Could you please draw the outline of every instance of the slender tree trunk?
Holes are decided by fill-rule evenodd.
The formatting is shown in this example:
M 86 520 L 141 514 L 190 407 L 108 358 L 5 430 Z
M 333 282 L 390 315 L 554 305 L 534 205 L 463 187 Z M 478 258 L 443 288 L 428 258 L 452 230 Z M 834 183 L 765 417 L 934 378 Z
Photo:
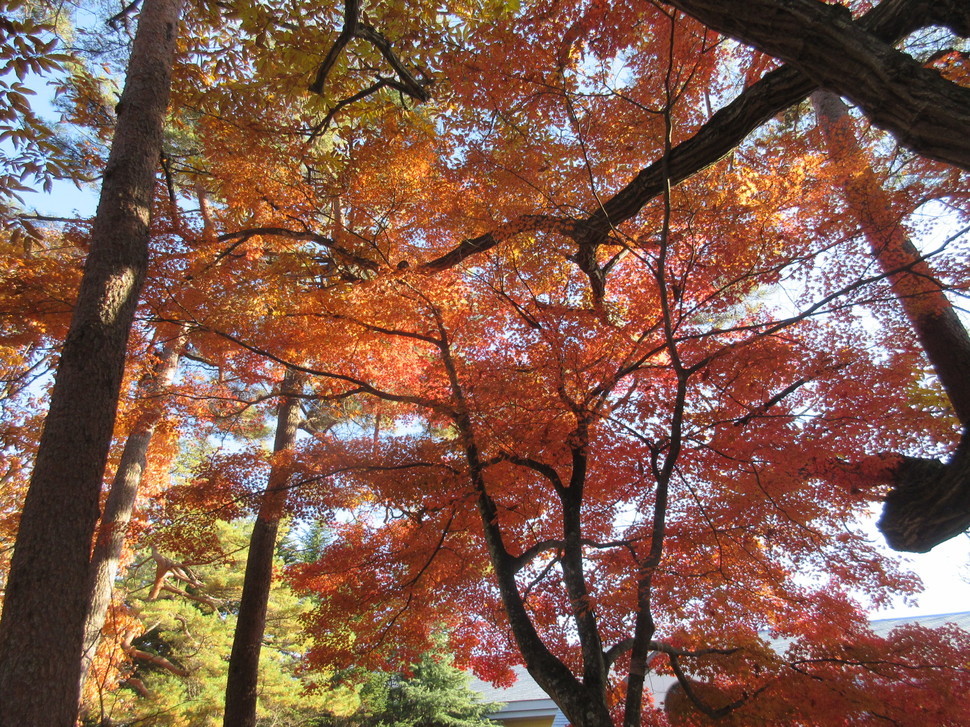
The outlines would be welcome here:
M 811 98 L 831 161 L 852 172 L 842 186 L 850 214 L 854 216 L 883 272 L 888 274 L 894 292 L 962 424 L 970 424 L 970 338 L 930 267 L 909 238 L 895 213 L 889 196 L 879 182 L 857 140 L 846 105 L 835 93 L 817 90 Z
M 91 577 L 89 602 L 84 631 L 84 649 L 82 655 L 80 684 L 82 688 L 97 649 L 112 594 L 113 587 L 135 502 L 147 463 L 147 454 L 156 426 L 164 412 L 163 395 L 174 379 L 185 340 L 184 327 L 180 327 L 175 336 L 166 341 L 159 352 L 159 357 L 153 369 L 146 373 L 139 384 L 139 398 L 146 402 L 128 437 L 105 506 L 98 531 L 90 567 Z
M 150 212 L 171 78 L 181 0 L 145 0 L 129 64 L 126 84 L 118 110 L 118 121 L 92 232 L 90 248 L 69 333 L 64 344 L 13 555 L 0 628 L 0 725 L 7 726 L 72 727 L 75 721 L 92 539 L 98 516 L 98 501 L 114 424 L 130 326 L 147 268 Z
M 894 473 L 894 490 L 887 496 L 879 526 L 890 546 L 897 550 L 924 552 L 970 527 L 970 444 L 966 429 L 970 424 L 970 337 L 930 267 L 906 234 L 893 210 L 890 198 L 880 184 L 857 140 L 846 105 L 836 94 L 826 91 L 818 91 L 812 94 L 812 101 L 830 158 L 849 172 L 843 187 L 850 214 L 855 217 L 883 271 L 888 274 L 893 291 L 899 301 L 965 432 L 961 444 L 949 463 L 904 457 Z
M 591 687 L 578 680 L 571 670 L 548 649 L 536 630 L 516 582 L 514 558 L 505 546 L 499 521 L 497 506 L 486 490 L 483 465 L 475 439 L 470 417 L 464 413 L 457 418 L 456 423 L 465 441 L 465 452 L 472 486 L 478 495 L 477 504 L 486 543 L 504 608 L 514 639 L 528 671 L 536 682 L 553 700 L 575 727 L 614 727 L 605 698 L 603 679 Z M 453 390 L 460 402 L 464 400 L 453 365 L 448 364 Z
M 266 490 L 262 494 L 250 541 L 241 601 L 229 664 L 225 703 L 224 727 L 254 727 L 256 723 L 256 711 L 259 658 L 264 632 L 279 522 L 283 514 L 288 492 L 287 486 L 290 470 L 289 465 L 277 461 L 272 465 Z M 297 396 L 302 388 L 303 377 L 292 369 L 288 369 L 283 380 L 273 453 L 279 454 L 293 449 L 302 414 Z

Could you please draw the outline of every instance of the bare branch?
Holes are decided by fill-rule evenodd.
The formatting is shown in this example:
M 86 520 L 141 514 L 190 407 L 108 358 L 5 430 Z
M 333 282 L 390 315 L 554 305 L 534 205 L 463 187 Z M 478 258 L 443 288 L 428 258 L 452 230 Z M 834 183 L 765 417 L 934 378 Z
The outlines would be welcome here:
M 314 94 L 323 95 L 325 83 L 341 52 L 356 35 L 359 23 L 359 15 L 360 9 L 358 0 L 345 0 L 344 11 L 344 25 L 336 40 L 318 70 L 314 80 L 308 89 Z
M 381 78 L 369 87 L 337 103 L 311 132 L 311 136 L 315 136 L 327 128 L 337 112 L 348 105 L 367 97 L 386 87 L 391 87 L 419 102 L 427 102 L 430 97 L 426 86 L 431 84 L 428 80 L 419 82 L 398 57 L 390 43 L 379 30 L 361 21 L 359 0 L 345 0 L 343 28 L 318 69 L 314 80 L 309 87 L 310 92 L 319 95 L 324 95 L 324 87 L 341 53 L 353 39 L 365 40 L 377 49 L 395 72 L 397 80 Z
M 356 254 L 335 242 L 332 238 L 309 231 L 292 230 L 278 227 L 259 227 L 239 230 L 221 235 L 216 239 L 220 242 L 236 241 L 233 245 L 219 253 L 212 264 L 216 264 L 254 236 L 275 236 L 300 241 L 314 242 L 335 252 L 350 262 L 370 271 L 376 271 L 379 267 L 377 263 Z

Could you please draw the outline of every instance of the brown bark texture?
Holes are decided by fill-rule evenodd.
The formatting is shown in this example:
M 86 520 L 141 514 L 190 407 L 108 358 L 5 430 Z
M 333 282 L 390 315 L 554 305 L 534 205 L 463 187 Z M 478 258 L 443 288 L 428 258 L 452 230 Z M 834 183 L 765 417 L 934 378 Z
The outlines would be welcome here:
M 717 0 L 670 0 L 672 4 L 711 28 L 785 61 L 813 80 L 816 84 L 851 100 L 860 107 L 874 124 L 891 132 L 900 143 L 923 155 L 966 169 L 970 166 L 970 90 L 945 79 L 933 69 L 924 68 L 911 57 L 880 40 L 854 21 L 846 8 L 813 0 L 748 0 L 742 3 Z M 966 3 L 953 9 L 951 23 L 961 34 L 966 32 Z
M 87 258 L 70 329 L 63 348 L 12 559 L 0 630 L 0 726 L 73 727 L 78 705 L 79 676 L 92 540 L 98 515 L 98 501 L 115 418 L 130 326 L 147 268 L 150 212 L 168 98 L 181 0 L 145 0 L 135 38 Z
M 817 87 L 816 82 L 793 66 L 787 65 L 772 71 L 746 89 L 734 100 L 719 110 L 692 136 L 671 149 L 666 161 L 668 181 L 675 185 L 715 163 L 729 154 L 753 131 L 782 111 L 802 101 Z M 590 239 L 604 239 L 612 228 L 638 214 L 646 203 L 663 192 L 665 181 L 664 167 L 665 159 L 661 158 L 642 170 L 635 179 L 595 210 L 583 224 L 584 233 Z M 938 4 L 919 0 L 886 0 L 858 19 L 859 26 L 879 39 L 890 43 L 918 28 L 939 22 L 944 15 Z
M 267 607 L 273 576 L 273 565 L 279 522 L 284 513 L 291 467 L 276 461 L 271 468 L 267 486 L 260 499 L 258 512 L 251 536 L 241 599 L 228 670 L 224 718 L 224 727 L 255 727 L 258 690 L 259 659 L 265 628 Z M 281 389 L 282 397 L 278 413 L 273 453 L 279 454 L 293 449 L 302 416 L 299 395 L 304 377 L 292 369 L 287 369 Z
M 902 457 L 900 464 L 893 472 L 894 487 L 885 499 L 883 510 L 878 526 L 891 548 L 900 551 L 921 553 L 930 551 L 935 546 L 966 531 L 970 526 L 970 435 L 965 431 L 957 450 L 947 463 L 932 459 Z
M 148 450 L 156 427 L 164 412 L 164 394 L 174 380 L 184 342 L 184 329 L 180 328 L 176 334 L 163 343 L 155 366 L 139 381 L 138 396 L 145 404 L 127 438 L 117 470 L 108 493 L 100 523 L 91 560 L 88 610 L 85 620 L 80 682 L 82 688 L 98 646 L 112 594 L 113 587 L 138 492 L 147 464 Z
M 970 338 L 937 278 L 906 233 L 893 209 L 888 195 L 880 184 L 857 140 L 846 105 L 837 95 L 819 90 L 811 97 L 830 158 L 839 165 L 844 176 L 843 189 L 850 214 L 854 216 L 883 272 L 887 274 L 893 290 L 909 321 L 961 424 L 966 428 L 970 423 Z M 903 458 L 893 473 L 894 488 L 887 497 L 878 525 L 892 549 L 922 553 L 970 528 L 970 457 L 965 437 L 949 464 L 927 459 Z

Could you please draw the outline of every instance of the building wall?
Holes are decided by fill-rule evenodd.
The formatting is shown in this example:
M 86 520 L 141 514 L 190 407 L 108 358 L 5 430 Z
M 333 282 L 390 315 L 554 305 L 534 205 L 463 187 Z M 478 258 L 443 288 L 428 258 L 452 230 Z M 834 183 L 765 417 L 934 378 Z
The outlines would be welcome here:
M 548 717 L 515 718 L 505 719 L 501 719 L 501 724 L 505 727 L 553 727 L 554 717 Z

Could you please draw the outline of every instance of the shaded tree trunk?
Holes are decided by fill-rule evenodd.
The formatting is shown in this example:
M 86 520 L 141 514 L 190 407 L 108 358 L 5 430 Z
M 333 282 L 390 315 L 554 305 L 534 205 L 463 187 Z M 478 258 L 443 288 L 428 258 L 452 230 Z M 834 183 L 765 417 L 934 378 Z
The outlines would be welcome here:
M 139 397 L 145 401 L 144 407 L 128 436 L 115 476 L 109 491 L 98 531 L 90 567 L 91 577 L 89 602 L 84 631 L 84 649 L 82 655 L 80 684 L 82 688 L 97 649 L 112 594 L 113 587 L 133 510 L 146 466 L 148 450 L 156 427 L 164 412 L 163 395 L 174 379 L 184 342 L 184 327 L 180 327 L 175 336 L 166 341 L 152 370 L 146 373 L 139 384 Z
M 887 496 L 878 526 L 892 549 L 908 552 L 927 552 L 937 545 L 966 531 L 970 526 L 970 435 L 965 431 L 958 448 L 947 463 L 932 459 L 901 457 L 899 464 L 892 473 L 894 487 Z
M 811 98 L 830 158 L 848 172 L 843 187 L 850 214 L 854 216 L 883 272 L 888 275 L 893 291 L 904 311 L 959 420 L 964 427 L 970 426 L 970 337 L 930 267 L 909 238 L 893 210 L 889 196 L 880 184 L 857 140 L 846 105 L 837 95 L 827 91 L 816 91 Z M 965 435 L 950 464 L 902 456 L 892 475 L 895 487 L 886 500 L 879 526 L 891 547 L 897 550 L 924 552 L 970 528 L 970 443 Z
M 580 681 L 573 673 L 545 644 L 536 629 L 516 581 L 518 559 L 511 554 L 505 544 L 500 524 L 498 506 L 487 491 L 484 473 L 485 467 L 476 443 L 471 418 L 462 410 L 454 419 L 464 441 L 464 449 L 472 486 L 477 496 L 477 506 L 491 563 L 511 632 L 529 673 L 537 683 L 553 700 L 575 727 L 614 727 L 606 701 L 608 660 L 600 647 L 597 633 L 595 649 L 591 643 L 584 648 L 584 680 Z M 442 347 L 453 393 L 464 408 L 464 397 L 453 362 L 445 343 Z M 574 452 L 574 469 L 570 482 L 579 490 L 579 484 L 585 477 L 585 456 L 578 447 Z M 578 546 L 581 540 L 581 532 L 569 532 L 581 524 L 573 517 L 569 523 L 564 516 L 565 536 Z M 586 627 L 596 629 L 595 617 L 589 612 Z M 557 488 L 561 497 L 569 498 L 572 493 L 565 493 L 560 484 Z M 574 611 L 574 620 L 579 631 L 584 628 L 583 620 L 576 620 Z M 581 573 L 575 573 L 572 578 L 582 578 Z
M 78 703 L 78 688 L 92 539 L 98 516 L 98 502 L 115 419 L 130 327 L 147 268 L 150 214 L 169 93 L 181 0 L 145 0 L 129 63 L 125 87 L 118 109 L 118 118 L 73 319 L 61 355 L 50 404 L 20 522 L 0 626 L 0 725 L 74 726 Z
M 271 467 L 267 486 L 261 498 L 250 541 L 242 594 L 229 664 L 225 703 L 224 727 L 254 727 L 256 723 L 256 711 L 259 659 L 265 626 L 279 522 L 283 514 L 288 492 L 287 486 L 291 468 L 286 464 L 276 460 Z M 278 454 L 293 449 L 302 416 L 298 395 L 302 387 L 303 376 L 288 368 L 281 387 L 281 401 L 278 413 L 273 453 Z

